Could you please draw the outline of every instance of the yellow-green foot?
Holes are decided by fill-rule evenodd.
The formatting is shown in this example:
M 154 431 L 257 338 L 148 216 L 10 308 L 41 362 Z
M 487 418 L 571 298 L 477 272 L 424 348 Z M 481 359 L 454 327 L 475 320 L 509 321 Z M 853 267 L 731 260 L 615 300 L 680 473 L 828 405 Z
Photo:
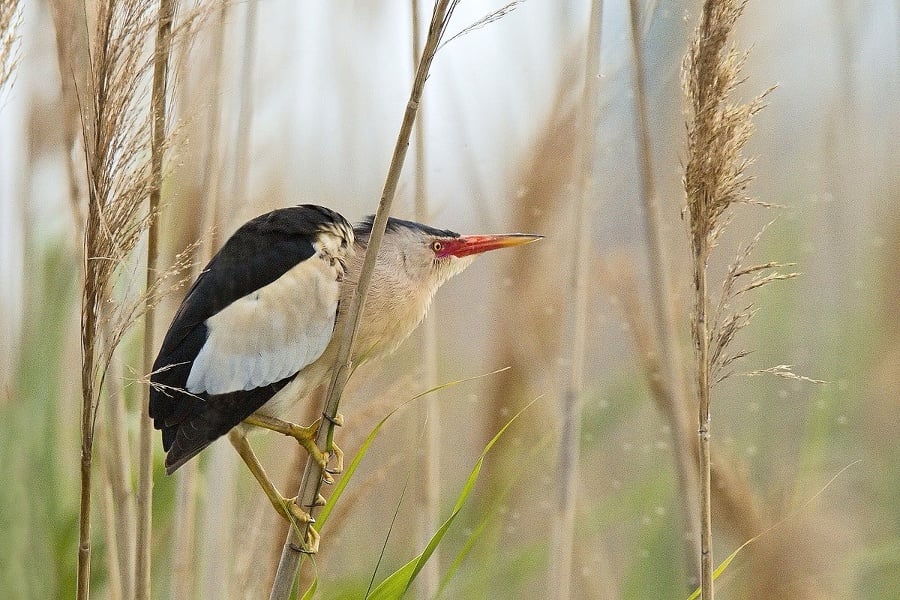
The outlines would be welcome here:
M 292 527 L 301 528 L 308 524 L 305 543 L 305 547 L 302 551 L 309 554 L 317 554 L 319 547 L 320 537 L 318 533 L 312 525 L 315 521 L 308 512 L 305 511 L 298 505 L 296 496 L 293 498 L 281 498 L 280 504 L 275 508 L 283 518 L 285 518 Z

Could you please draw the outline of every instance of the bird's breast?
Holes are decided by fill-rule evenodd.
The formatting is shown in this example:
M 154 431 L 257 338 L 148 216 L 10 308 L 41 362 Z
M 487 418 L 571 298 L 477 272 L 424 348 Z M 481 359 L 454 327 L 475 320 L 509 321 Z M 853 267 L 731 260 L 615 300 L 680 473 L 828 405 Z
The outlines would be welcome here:
M 366 300 L 364 313 L 360 323 L 354 347 L 354 361 L 358 361 L 361 357 L 374 358 L 393 352 L 415 329 L 427 313 L 433 294 L 422 294 L 420 290 L 408 289 L 401 284 L 392 284 L 387 278 L 373 279 Z

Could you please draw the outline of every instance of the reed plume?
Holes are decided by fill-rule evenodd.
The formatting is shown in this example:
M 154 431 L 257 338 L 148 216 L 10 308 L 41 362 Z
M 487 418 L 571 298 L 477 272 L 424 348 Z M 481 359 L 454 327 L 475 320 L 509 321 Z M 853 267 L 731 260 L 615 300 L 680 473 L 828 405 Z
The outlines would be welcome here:
M 148 215 L 140 210 L 153 181 L 145 158 L 149 124 L 138 102 L 146 85 L 141 55 L 136 49 L 140 47 L 150 21 L 146 10 L 131 3 L 101 3 L 98 11 L 91 63 L 94 81 L 77 83 L 85 147 L 88 187 L 87 221 L 84 231 L 82 318 L 82 397 L 81 504 L 79 523 L 78 598 L 89 597 L 91 545 L 91 487 L 94 423 L 100 390 L 111 355 L 127 326 L 120 322 L 111 326 L 109 338 L 102 338 L 101 316 L 104 305 L 110 300 L 112 284 L 117 269 L 128 262 L 130 255 L 148 224 Z
M 744 267 L 743 261 L 756 241 L 751 243 L 729 270 L 717 310 L 711 315 L 707 278 L 707 268 L 711 252 L 731 217 L 730 209 L 737 203 L 756 202 L 745 195 L 750 179 L 746 172 L 750 160 L 742 156 L 742 152 L 753 131 L 752 117 L 763 108 L 763 101 L 770 89 L 746 103 L 734 103 L 731 98 L 747 55 L 728 45 L 735 24 L 745 8 L 746 1 L 730 0 L 705 0 L 700 22 L 683 65 L 683 84 L 689 104 L 689 117 L 687 127 L 688 157 L 683 182 L 686 194 L 693 264 L 694 304 L 692 315 L 692 334 L 696 350 L 701 491 L 701 594 L 705 600 L 713 599 L 713 573 L 711 503 L 710 405 L 711 385 L 743 352 L 729 353 L 728 349 L 736 333 L 748 324 L 753 314 L 752 306 L 733 312 L 728 307 L 737 296 L 773 281 L 795 276 L 771 271 L 783 265 L 773 263 Z M 742 287 L 737 283 L 749 275 L 753 280 Z
M 99 2 L 89 21 L 86 5 L 54 2 L 53 9 L 60 51 L 60 70 L 63 80 L 74 80 L 74 97 L 66 101 L 77 105 L 86 174 L 86 216 L 83 228 L 83 276 L 81 322 L 82 370 L 81 484 L 77 584 L 77 598 L 90 596 L 92 471 L 95 422 L 103 384 L 116 348 L 133 323 L 156 304 L 167 290 L 166 277 L 186 268 L 186 255 L 181 255 L 174 266 L 161 275 L 154 271 L 145 289 L 138 274 L 134 250 L 156 216 L 156 208 L 144 209 L 145 199 L 159 189 L 159 171 L 150 164 L 153 123 L 146 100 L 149 96 L 153 60 L 145 51 L 147 39 L 156 24 L 155 14 L 145 2 Z

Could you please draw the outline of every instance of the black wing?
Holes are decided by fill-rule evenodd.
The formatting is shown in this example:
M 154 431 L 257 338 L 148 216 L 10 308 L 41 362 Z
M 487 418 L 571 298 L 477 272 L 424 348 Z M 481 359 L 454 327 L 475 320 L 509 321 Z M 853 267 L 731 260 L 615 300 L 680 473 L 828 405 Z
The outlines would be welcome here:
M 255 389 L 215 395 L 187 393 L 186 385 L 193 363 L 207 339 L 206 320 L 237 300 L 273 282 L 299 263 L 313 256 L 316 236 L 323 223 L 344 218 L 323 207 L 304 205 L 274 211 L 253 219 L 238 229 L 213 258 L 193 284 L 173 319 L 153 367 L 149 409 L 155 428 L 162 430 L 163 446 L 167 453 L 166 467 L 169 474 L 259 408 L 295 376 Z

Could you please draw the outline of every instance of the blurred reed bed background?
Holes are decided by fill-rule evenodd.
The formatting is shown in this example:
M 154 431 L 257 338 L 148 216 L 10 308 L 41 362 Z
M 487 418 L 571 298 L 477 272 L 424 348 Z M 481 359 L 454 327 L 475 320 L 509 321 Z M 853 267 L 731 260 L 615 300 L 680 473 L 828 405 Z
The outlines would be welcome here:
M 696 587 L 696 491 L 686 476 L 696 455 L 691 246 L 682 177 L 689 160 L 681 66 L 700 17 L 700 2 L 541 3 L 532 0 L 440 49 L 426 88 L 419 127 L 393 213 L 466 233 L 525 231 L 547 236 L 526 251 L 483 258 L 440 292 L 429 324 L 388 360 L 363 366 L 350 380 L 338 442 L 351 457 L 375 424 L 404 401 L 437 383 L 508 370 L 440 390 L 398 411 L 375 441 L 328 524 L 319 556 L 301 570 L 303 583 L 318 573 L 320 598 L 361 597 L 373 577 L 380 579 L 415 555 L 447 514 L 484 445 L 522 406 L 539 397 L 489 454 L 475 491 L 414 595 L 431 598 L 445 573 L 455 569 L 442 597 L 679 598 Z M 715 585 L 720 597 L 889 598 L 900 585 L 900 474 L 898 392 L 900 388 L 898 142 L 898 8 L 892 3 L 754 2 L 749 3 L 728 45 L 750 49 L 734 102 L 747 102 L 775 84 L 747 145 L 751 196 L 782 208 L 738 207 L 709 262 L 710 293 L 715 298 L 736 254 L 771 220 L 748 262 L 793 262 L 801 277 L 753 292 L 754 323 L 739 333 L 733 350 L 750 350 L 732 376 L 712 388 L 712 516 L 715 560 L 776 524 L 736 558 Z M 374 211 L 411 83 L 415 36 L 421 38 L 432 6 L 402 2 L 178 4 L 171 49 L 166 144 L 158 226 L 160 272 L 191 262 L 195 272 L 238 225 L 267 209 L 304 202 L 325 203 L 355 221 Z M 80 22 L 91 33 L 103 5 L 5 1 L 2 6 L 0 121 L 0 328 L 0 473 L 1 587 L 8 598 L 70 597 L 75 593 L 81 451 L 83 236 L 89 214 L 84 154 L 74 73 L 59 70 L 89 37 L 57 35 Z M 163 475 L 161 445 L 154 435 L 150 588 L 154 598 L 266 597 L 286 530 L 226 443 L 218 443 L 172 479 Z M 142 298 L 147 240 L 140 226 L 135 249 L 116 264 L 102 314 L 123 313 L 134 327 L 98 332 L 103 344 L 122 336 L 96 398 L 91 591 L 95 597 L 131 598 L 143 587 L 135 576 L 143 331 L 138 313 L 120 312 Z M 128 99 L 146 114 L 124 129 L 147 140 L 135 163 L 150 166 L 149 122 L 157 8 L 146 10 L 146 31 L 128 47 L 142 82 Z M 260 456 L 283 490 L 294 489 L 305 457 L 280 436 L 259 436 Z M 164 331 L 183 293 L 173 277 L 155 307 L 156 332 Z M 505 5 L 460 4 L 450 35 Z M 130 174 L 109 203 L 132 194 L 146 215 L 147 180 Z M 742 374 L 782 364 L 827 384 Z M 295 420 L 309 422 L 319 410 L 311 406 Z

